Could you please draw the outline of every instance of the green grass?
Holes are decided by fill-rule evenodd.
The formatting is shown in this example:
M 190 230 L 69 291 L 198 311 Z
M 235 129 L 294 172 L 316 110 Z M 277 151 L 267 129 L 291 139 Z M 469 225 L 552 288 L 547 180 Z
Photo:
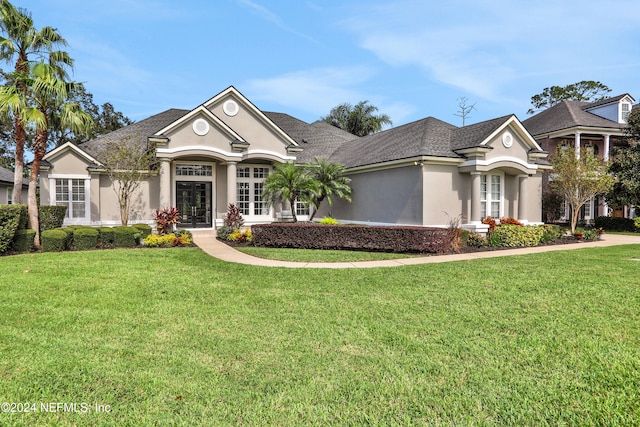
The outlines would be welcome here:
M 252 247 L 236 247 L 237 250 L 256 257 L 275 260 L 302 262 L 350 262 L 401 259 L 420 256 L 421 255 L 377 252 L 351 251 L 341 250 L 322 250 L 300 249 L 276 248 Z
M 390 425 L 577 425 L 640 426 L 640 261 L 640 245 L 633 245 L 392 268 L 340 270 L 265 268 L 225 263 L 205 255 L 197 247 L 156 250 L 118 250 L 36 254 L 0 258 L 0 402 L 46 402 L 87 403 L 91 409 L 88 413 L 0 413 L 0 425 L 136 425 Z M 94 413 L 95 404 L 110 405 L 110 413 Z

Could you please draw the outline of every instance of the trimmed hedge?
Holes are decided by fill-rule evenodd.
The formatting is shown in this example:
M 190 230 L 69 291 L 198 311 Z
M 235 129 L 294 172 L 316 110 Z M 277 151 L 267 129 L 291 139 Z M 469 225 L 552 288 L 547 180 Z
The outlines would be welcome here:
M 68 243 L 70 238 L 68 232 L 61 228 L 50 230 L 46 230 L 41 233 L 41 242 L 43 251 L 49 252 L 52 251 L 65 251 L 68 247 Z
M 34 247 L 34 242 L 36 231 L 31 229 L 21 229 L 16 231 L 13 241 L 11 249 L 15 252 L 31 252 Z
M 4 253 L 11 245 L 17 230 L 26 228 L 27 209 L 27 205 L 8 205 L 4 204 L 0 206 L 0 254 Z
M 73 246 L 78 250 L 83 250 L 94 249 L 98 246 L 99 232 L 96 228 L 88 227 L 81 227 L 74 230 L 73 237 Z
M 539 245 L 542 241 L 545 232 L 545 228 L 537 226 L 525 226 L 510 224 L 503 224 L 496 227 L 489 237 L 490 245 L 492 246 L 509 247 L 530 247 Z
M 114 234 L 114 246 L 121 248 L 133 247 L 137 246 L 137 240 L 136 235 L 140 232 L 133 227 L 127 226 L 113 226 Z
M 41 232 L 47 230 L 61 228 L 63 224 L 67 210 L 67 206 L 38 206 L 39 218 L 39 227 Z
M 636 230 L 634 220 L 630 218 L 612 217 L 601 216 L 594 219 L 594 226 L 597 228 L 602 228 L 607 231 L 622 231 L 633 232 Z
M 98 239 L 98 246 L 103 247 L 113 247 L 114 243 L 115 233 L 112 227 L 98 227 L 99 236 Z
M 252 225 L 253 243 L 256 246 L 319 249 L 337 249 L 393 252 L 404 253 L 408 252 L 425 253 L 444 253 L 451 250 L 452 238 L 451 230 L 443 228 L 375 226 L 343 225 L 324 225 L 304 223 L 273 223 L 273 224 Z
M 132 227 L 139 231 L 142 235 L 141 237 L 143 238 L 152 234 L 152 227 L 147 224 L 141 223 L 139 223 L 137 224 L 132 225 Z

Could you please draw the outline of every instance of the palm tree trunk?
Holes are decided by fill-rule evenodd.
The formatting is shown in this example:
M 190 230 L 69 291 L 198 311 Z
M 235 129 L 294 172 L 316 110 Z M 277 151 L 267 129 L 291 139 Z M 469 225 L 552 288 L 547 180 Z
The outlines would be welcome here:
M 32 163 L 29 180 L 28 197 L 28 208 L 30 227 L 36 231 L 34 242 L 34 246 L 39 249 L 41 246 L 40 238 L 39 221 L 37 194 L 38 179 L 41 162 L 46 150 L 48 135 L 48 131 L 46 127 L 43 129 L 37 129 L 34 144 L 34 159 Z
M 289 202 L 291 207 L 291 211 L 294 224 L 295 223 L 297 222 L 296 207 L 296 202 L 295 204 L 296 199 L 295 197 L 289 200 Z
M 14 184 L 12 198 L 12 203 L 17 204 L 22 204 L 22 192 L 24 169 L 24 146 L 26 138 L 26 135 L 23 123 L 19 118 L 16 118 L 14 122 L 14 134 L 16 146 L 15 151 L 15 159 Z

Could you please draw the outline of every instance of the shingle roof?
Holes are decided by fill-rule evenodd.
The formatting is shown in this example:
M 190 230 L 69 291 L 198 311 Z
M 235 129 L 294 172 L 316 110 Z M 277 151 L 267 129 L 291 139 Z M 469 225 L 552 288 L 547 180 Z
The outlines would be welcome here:
M 478 123 L 458 128 L 452 133 L 451 144 L 451 149 L 456 150 L 473 147 L 477 146 L 484 141 L 494 132 L 508 120 L 513 116 L 509 115 Z
M 78 147 L 86 152 L 93 157 L 99 160 L 100 154 L 106 149 L 107 143 L 111 142 L 131 140 L 132 142 L 136 140 L 146 144 L 147 137 L 153 135 L 160 130 L 188 113 L 191 110 L 174 109 L 170 109 L 163 112 L 127 126 L 116 130 L 107 134 L 81 144 Z
M 564 100 L 559 103 L 547 109 L 524 121 L 523 124 L 530 134 L 536 136 L 558 131 L 579 127 L 609 128 L 619 130 L 625 129 L 626 125 L 610 120 L 604 118 L 585 110 L 594 106 L 594 103 L 590 103 L 578 101 L 570 101 Z
M 0 182 L 1 182 L 13 185 L 14 181 L 14 172 L 5 168 L 1 166 L 0 167 Z M 28 186 L 28 179 L 24 178 L 23 179 L 23 184 L 24 186 Z
M 359 137 L 331 125 L 325 122 L 318 121 L 311 124 L 305 122 L 284 113 L 268 112 L 263 113 L 303 148 L 303 151 L 297 155 L 297 161 L 301 163 L 309 163 L 314 157 L 329 158 L 339 148 L 345 144 L 359 139 Z

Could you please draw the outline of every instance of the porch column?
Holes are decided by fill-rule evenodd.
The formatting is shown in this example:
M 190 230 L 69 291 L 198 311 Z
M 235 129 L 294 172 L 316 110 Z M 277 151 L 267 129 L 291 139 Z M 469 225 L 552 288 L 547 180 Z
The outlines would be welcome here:
M 604 137 L 604 150 L 603 157 L 606 162 L 607 160 L 608 162 L 610 153 L 609 154 L 610 148 L 610 136 L 609 134 L 605 134 Z
M 170 207 L 172 205 L 171 198 L 171 159 L 165 158 L 159 158 L 160 168 L 159 191 L 159 199 L 160 205 L 157 209 L 162 209 Z
M 527 191 L 528 175 L 518 175 L 519 184 L 518 201 L 518 213 L 517 217 L 519 221 L 523 223 L 527 223 L 529 221 L 526 217 L 526 208 L 527 200 L 528 196 Z
M 237 203 L 237 183 L 236 185 L 237 179 L 236 171 L 237 167 L 237 162 L 227 162 L 227 206 L 225 206 L 225 212 L 228 205 L 232 203 L 235 204 Z
M 575 150 L 575 155 L 577 159 L 580 159 L 580 152 L 581 146 L 580 148 L 581 142 L 581 133 L 579 132 L 575 132 L 575 142 L 574 146 Z
M 471 172 L 471 214 L 470 223 L 475 224 L 481 224 L 481 172 Z

